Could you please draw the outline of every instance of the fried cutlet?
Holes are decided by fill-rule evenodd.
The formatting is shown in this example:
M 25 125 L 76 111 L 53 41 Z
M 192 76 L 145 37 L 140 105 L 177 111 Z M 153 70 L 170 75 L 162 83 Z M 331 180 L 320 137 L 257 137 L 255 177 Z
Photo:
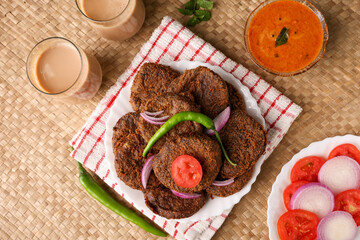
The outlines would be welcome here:
M 221 112 L 230 104 L 229 99 L 229 95 L 227 86 L 225 81 L 217 74 L 212 71 L 206 67 L 201 66 L 194 69 L 187 70 L 175 81 L 171 82 L 168 88 L 168 92 L 181 93 L 187 93 L 194 96 L 196 103 L 200 105 L 202 113 L 210 117 L 210 118 L 214 118 Z
M 180 75 L 180 73 L 170 68 L 170 67 L 159 64 L 151 63 L 144 63 L 141 67 L 136 76 L 133 84 L 131 88 L 131 93 L 130 102 L 134 110 L 137 111 L 141 108 L 142 104 L 145 104 L 151 97 L 167 92 L 169 84 Z
M 138 128 L 139 116 L 139 114 L 134 112 L 130 112 L 132 113 L 128 113 L 121 117 L 113 128 L 113 135 L 112 139 L 113 147 L 114 148 L 118 141 L 122 141 L 124 137 L 125 139 L 129 134 L 134 133 L 135 133 Z
M 244 111 L 246 110 L 246 107 L 244 99 L 240 93 L 237 88 L 236 88 L 230 83 L 226 82 L 228 89 L 230 104 L 231 109 L 232 111 L 238 109 L 240 109 Z
M 200 209 L 206 202 L 207 197 L 205 191 L 200 192 L 201 196 L 197 198 L 191 199 L 187 199 L 178 197 L 171 192 L 171 190 L 162 185 L 158 180 L 155 185 L 146 189 L 144 193 L 145 201 L 146 205 L 155 213 L 166 218 L 170 219 L 174 219 L 190 217 Z
M 208 188 L 206 190 L 209 195 L 213 196 L 226 197 L 238 192 L 246 185 L 251 178 L 253 173 L 253 168 L 252 168 L 248 170 L 243 174 L 235 178 L 233 183 L 226 186 L 216 186 L 212 185 Z
M 168 188 L 180 192 L 189 193 L 198 192 L 210 186 L 218 174 L 222 163 L 221 156 L 221 150 L 217 142 L 206 135 L 201 133 L 193 133 L 189 134 L 182 134 L 168 140 L 161 149 L 154 159 L 153 166 L 154 173 L 161 183 Z M 171 167 L 174 160 L 180 155 L 189 155 L 197 159 L 202 167 L 203 175 L 199 184 L 192 188 L 184 188 L 176 185 L 172 177 L 171 171 Z
M 120 118 L 113 129 L 113 151 L 115 158 L 115 167 L 118 177 L 126 184 L 132 188 L 139 190 L 144 190 L 141 181 L 141 172 L 146 160 L 142 156 L 142 151 L 146 145 L 146 143 L 138 130 L 138 125 L 139 113 L 133 112 L 127 114 Z M 152 172 L 148 181 L 150 185 L 156 178 Z
M 232 161 L 238 165 L 233 166 L 225 159 L 219 175 L 224 179 L 236 177 L 243 174 L 253 167 L 265 150 L 266 142 L 266 132 L 263 127 L 245 112 L 241 110 L 236 110 L 231 112 L 230 118 L 223 129 L 219 133 L 220 135 L 227 153 Z

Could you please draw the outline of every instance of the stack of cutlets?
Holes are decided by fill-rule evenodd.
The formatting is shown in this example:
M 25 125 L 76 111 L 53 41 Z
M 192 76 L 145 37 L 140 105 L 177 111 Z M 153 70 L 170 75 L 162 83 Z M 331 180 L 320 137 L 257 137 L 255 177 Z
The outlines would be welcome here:
M 205 204 L 208 197 L 216 196 L 225 197 L 240 191 L 250 179 L 256 162 L 265 150 L 266 140 L 266 133 L 262 126 L 246 114 L 244 100 L 235 87 L 225 81 L 218 75 L 209 69 L 201 66 L 191 70 L 187 70 L 182 74 L 166 66 L 152 63 L 144 63 L 135 78 L 131 91 L 131 103 L 135 112 L 129 113 L 120 118 L 114 128 L 113 141 L 113 150 L 115 157 L 115 167 L 119 178 L 130 187 L 144 192 L 145 202 L 154 213 L 169 219 L 185 218 L 194 214 Z M 202 126 L 198 123 L 189 121 L 180 123 L 161 138 L 152 148 L 149 155 L 155 155 L 150 176 L 146 188 L 141 185 L 141 172 L 146 160 L 142 155 L 143 150 L 149 140 L 161 125 L 150 124 L 139 115 L 143 112 L 155 112 L 164 111 L 157 117 L 172 116 L 177 113 L 187 111 L 200 112 L 213 119 L 229 105 L 231 109 L 231 115 L 226 125 L 219 133 L 229 157 L 237 166 L 232 166 L 223 156 L 219 145 L 215 139 L 205 134 Z M 184 188 L 176 185 L 171 175 L 172 162 L 180 155 L 190 155 L 198 160 L 202 167 L 203 175 L 199 184 L 191 188 Z M 199 193 L 199 197 L 191 199 L 183 198 L 174 195 L 171 190 L 182 193 Z M 215 186 L 211 184 L 216 180 L 225 180 L 234 177 L 234 183 L 224 186 Z

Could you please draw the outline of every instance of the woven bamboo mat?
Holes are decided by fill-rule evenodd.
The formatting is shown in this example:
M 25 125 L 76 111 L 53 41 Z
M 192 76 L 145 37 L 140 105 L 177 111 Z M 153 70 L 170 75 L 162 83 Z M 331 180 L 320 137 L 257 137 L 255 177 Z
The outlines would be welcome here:
M 186 0 L 145 0 L 147 19 L 139 34 L 125 42 L 109 42 L 97 36 L 76 10 L 74 1 L 28 0 L 1 1 L 0 8 L 0 147 L 2 159 L 0 163 L 0 239 L 156 239 L 154 237 L 106 209 L 91 198 L 78 183 L 76 162 L 69 157 L 70 150 L 67 142 L 85 122 L 107 90 L 127 67 L 144 42 L 149 38 L 151 33 L 165 15 L 170 15 L 184 24 L 187 20 L 174 9 L 181 6 Z M 313 1 L 325 15 L 329 28 L 330 38 L 325 56 L 317 65 L 304 74 L 288 78 L 276 77 L 266 73 L 254 65 L 245 52 L 243 38 L 243 29 L 247 16 L 261 1 L 257 0 L 216 0 L 212 19 L 195 27 L 193 31 L 230 57 L 261 76 L 302 107 L 304 111 L 294 124 L 284 139 L 263 166 L 262 171 L 252 189 L 233 210 L 222 227 L 215 235 L 213 239 L 268 239 L 268 231 L 266 223 L 267 198 L 270 193 L 272 184 L 283 165 L 297 152 L 312 142 L 331 136 L 349 134 L 360 135 L 360 0 L 323 0 Z M 104 73 L 103 83 L 99 92 L 94 99 L 83 104 L 74 106 L 52 102 L 38 94 L 30 85 L 26 77 L 25 64 L 27 55 L 32 47 L 39 41 L 49 36 L 62 36 L 68 38 L 98 58 Z M 83 200 L 88 204 L 81 205 L 79 200 Z

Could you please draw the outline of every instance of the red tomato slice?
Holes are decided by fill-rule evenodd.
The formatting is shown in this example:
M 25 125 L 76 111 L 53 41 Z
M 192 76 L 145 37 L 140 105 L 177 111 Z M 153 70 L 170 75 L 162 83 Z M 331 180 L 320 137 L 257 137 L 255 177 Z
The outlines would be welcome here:
M 179 156 L 173 161 L 171 169 L 172 177 L 177 185 L 184 188 L 190 188 L 194 187 L 199 184 L 201 180 L 203 172 L 202 173 L 202 168 L 198 160 L 191 156 L 187 155 L 182 155 L 180 156 Z
M 335 198 L 335 202 L 334 211 L 340 210 L 341 211 L 345 211 L 351 214 L 353 217 L 358 226 L 360 226 L 360 190 L 352 189 L 339 193 Z
M 360 150 L 357 149 L 356 146 L 355 146 L 351 144 L 343 144 L 334 148 L 330 153 L 328 157 L 328 159 L 330 159 L 337 156 L 347 156 L 355 160 L 360 164 Z
M 327 161 L 320 157 L 314 156 L 309 156 L 299 160 L 294 166 L 292 169 L 291 174 L 291 182 L 299 181 L 303 181 L 314 182 L 318 181 L 318 173 L 321 167 L 325 162 L 325 161 Z
M 306 240 L 312 240 L 316 239 L 317 235 L 317 226 L 319 222 L 318 217 L 313 213 L 305 210 L 297 209 L 295 210 L 291 210 L 283 214 L 279 219 L 277 223 L 277 228 L 279 236 L 281 240 L 299 240 L 297 239 Z
M 307 181 L 296 181 L 287 186 L 283 193 L 283 199 L 285 206 L 288 209 L 286 210 L 290 210 L 290 202 L 291 198 L 296 191 L 299 187 L 308 183 L 310 183 Z

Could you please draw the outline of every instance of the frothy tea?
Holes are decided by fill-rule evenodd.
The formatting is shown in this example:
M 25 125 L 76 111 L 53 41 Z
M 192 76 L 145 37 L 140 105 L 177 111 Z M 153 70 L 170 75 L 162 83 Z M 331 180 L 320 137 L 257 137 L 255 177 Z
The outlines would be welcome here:
M 64 42 L 65 43 L 59 43 L 54 46 L 50 47 L 42 52 L 39 56 L 36 67 L 36 79 L 39 85 L 43 91 L 50 93 L 57 93 L 65 91 L 73 85 L 80 74 L 81 68 L 81 60 L 79 52 L 75 48 L 69 44 Z
M 53 37 L 44 40 L 37 44 L 30 53 L 27 62 L 27 72 L 29 79 L 35 88 L 36 88 L 41 92 L 66 101 L 88 100 L 94 96 L 100 87 L 102 79 L 102 72 L 99 64 L 95 57 L 86 53 L 69 41 L 63 38 Z
M 133 36 L 140 30 L 145 18 L 145 8 L 142 0 L 76 0 L 77 5 L 82 14 L 86 16 L 91 26 L 103 37 L 112 40 L 125 40 Z
M 92 19 L 97 20 L 102 20 L 100 21 L 108 20 L 112 19 L 118 16 L 126 7 L 129 1 L 125 0 L 82 0 L 81 2 L 80 0 L 81 6 L 81 7 L 86 16 L 87 16 Z

